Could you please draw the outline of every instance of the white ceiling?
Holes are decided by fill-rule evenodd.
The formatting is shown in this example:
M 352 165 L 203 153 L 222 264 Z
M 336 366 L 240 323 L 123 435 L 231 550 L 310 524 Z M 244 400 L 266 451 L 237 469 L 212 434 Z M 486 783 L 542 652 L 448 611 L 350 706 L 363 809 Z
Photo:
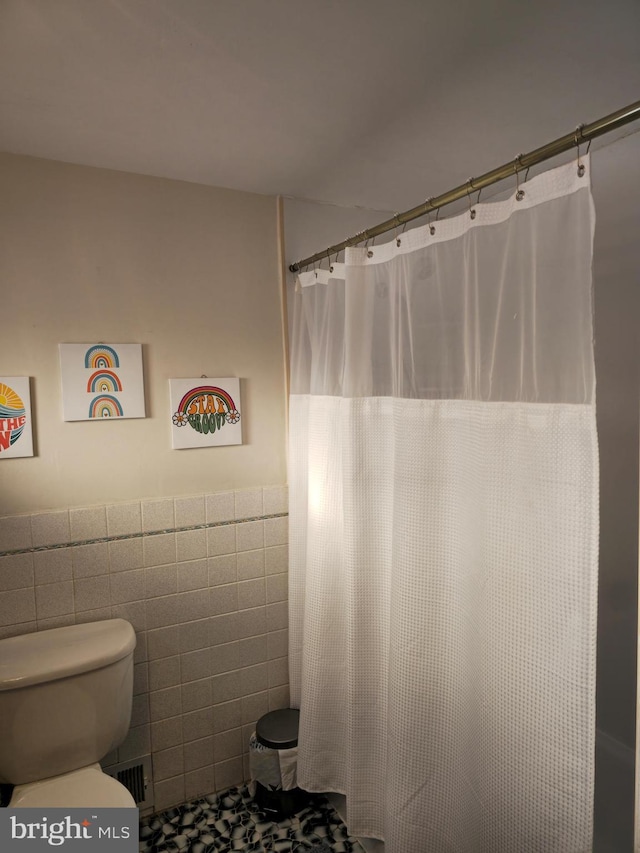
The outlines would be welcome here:
M 640 0 L 253 0 L 0 0 L 0 150 L 269 194 L 281 194 L 388 210 L 403 210 L 590 121 L 640 99 Z

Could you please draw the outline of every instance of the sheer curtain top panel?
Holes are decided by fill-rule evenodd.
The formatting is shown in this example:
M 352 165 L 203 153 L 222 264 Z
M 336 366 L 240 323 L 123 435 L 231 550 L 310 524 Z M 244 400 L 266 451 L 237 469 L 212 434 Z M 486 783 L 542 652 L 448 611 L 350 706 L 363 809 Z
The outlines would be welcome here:
M 321 270 L 300 274 L 295 303 L 291 393 L 351 397 L 378 397 L 584 404 L 593 402 L 595 387 L 592 342 L 591 244 L 595 217 L 589 185 L 590 160 L 584 157 L 585 175 L 579 176 L 575 162 L 540 175 L 520 186 L 525 195 L 518 201 L 514 193 L 506 201 L 474 205 L 475 217 L 469 212 L 408 231 L 384 245 L 346 250 L 345 264 L 333 264 L 333 271 Z

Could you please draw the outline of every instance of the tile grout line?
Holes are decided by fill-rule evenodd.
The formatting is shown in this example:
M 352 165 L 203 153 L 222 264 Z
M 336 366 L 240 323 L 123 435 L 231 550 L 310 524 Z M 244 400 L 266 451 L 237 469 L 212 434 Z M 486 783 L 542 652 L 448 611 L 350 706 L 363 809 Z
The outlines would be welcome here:
M 288 517 L 288 512 L 267 515 L 250 517 L 216 522 L 212 522 L 195 525 L 147 531 L 135 532 L 118 535 L 114 535 L 83 540 L 77 540 L 19 549 L 0 551 L 0 557 L 38 553 L 46 551 L 97 544 L 138 539 L 151 536 L 211 529 L 226 526 L 258 521 L 263 521 Z

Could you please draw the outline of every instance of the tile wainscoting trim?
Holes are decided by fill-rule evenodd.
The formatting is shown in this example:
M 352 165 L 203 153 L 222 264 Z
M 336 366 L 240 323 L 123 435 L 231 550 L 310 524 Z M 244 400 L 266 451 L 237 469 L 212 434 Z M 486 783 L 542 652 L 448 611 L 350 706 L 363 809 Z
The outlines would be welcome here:
M 86 539 L 71 540 L 64 542 L 6 550 L 0 550 L 0 557 L 11 556 L 75 547 L 135 539 L 142 539 L 161 535 L 188 532 L 196 530 L 207 530 L 213 528 L 234 526 L 239 524 L 283 518 L 288 518 L 288 513 L 275 513 L 267 515 L 255 516 L 233 520 L 214 522 L 176 527 L 169 527 L 164 529 L 115 535 Z M 0 523 L 7 518 L 21 518 L 30 516 L 10 516 L 0 519 Z
M 125 742 L 101 762 L 106 767 L 150 755 L 153 765 L 156 810 L 243 782 L 248 776 L 248 741 L 257 719 L 265 712 L 288 706 L 288 535 L 287 486 L 276 486 L 194 496 L 169 498 L 0 518 L 0 638 L 77 623 L 119 617 L 129 620 L 136 631 L 137 643 L 134 661 L 134 696 L 131 726 Z

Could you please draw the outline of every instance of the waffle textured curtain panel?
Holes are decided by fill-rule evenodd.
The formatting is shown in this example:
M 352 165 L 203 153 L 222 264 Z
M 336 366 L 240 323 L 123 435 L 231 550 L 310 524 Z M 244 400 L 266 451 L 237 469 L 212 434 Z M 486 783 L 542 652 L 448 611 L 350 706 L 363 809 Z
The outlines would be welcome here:
M 505 201 L 480 204 L 458 216 L 426 224 L 373 247 L 347 249 L 344 263 L 300 274 L 296 288 L 291 369 L 290 436 L 290 659 L 292 704 L 301 709 L 298 780 L 308 791 L 344 793 L 350 833 L 384 839 L 387 853 L 581 853 L 591 850 L 594 767 L 595 675 L 598 539 L 598 479 L 591 271 L 594 220 L 588 156 L 581 176 L 574 162 L 531 178 Z

